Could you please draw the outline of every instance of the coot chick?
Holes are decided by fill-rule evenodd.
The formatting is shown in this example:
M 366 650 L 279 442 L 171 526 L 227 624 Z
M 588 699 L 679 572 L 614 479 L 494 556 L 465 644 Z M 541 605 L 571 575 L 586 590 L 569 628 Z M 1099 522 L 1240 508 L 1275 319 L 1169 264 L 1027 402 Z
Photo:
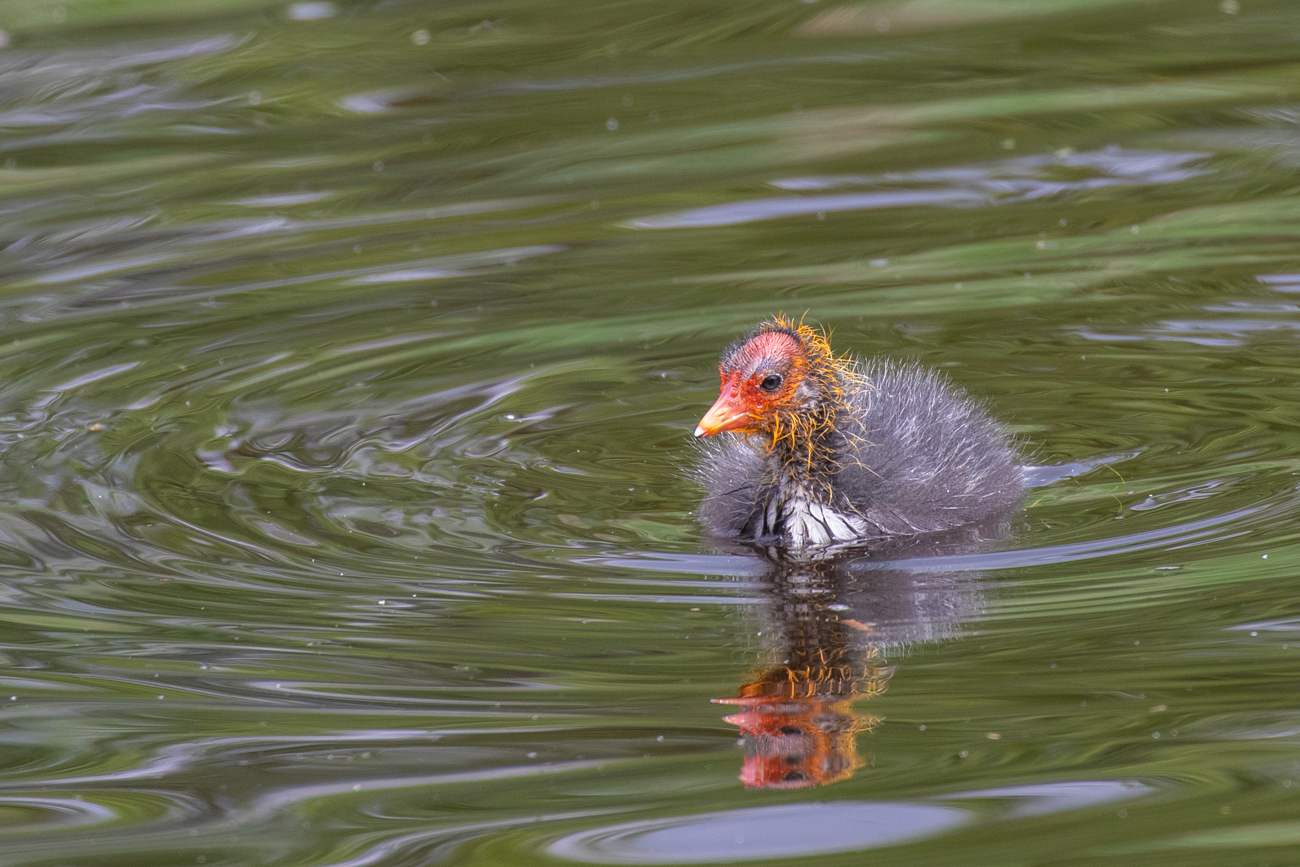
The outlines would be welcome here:
M 706 446 L 700 473 L 708 492 L 699 514 L 716 535 L 793 550 L 860 544 L 886 538 L 943 531 L 1007 514 L 1023 494 L 1022 470 L 1008 440 L 980 406 L 930 370 L 881 358 L 863 363 L 833 354 L 826 337 L 811 328 L 778 316 L 727 349 L 720 360 L 721 394 L 694 431 L 697 438 L 729 433 Z

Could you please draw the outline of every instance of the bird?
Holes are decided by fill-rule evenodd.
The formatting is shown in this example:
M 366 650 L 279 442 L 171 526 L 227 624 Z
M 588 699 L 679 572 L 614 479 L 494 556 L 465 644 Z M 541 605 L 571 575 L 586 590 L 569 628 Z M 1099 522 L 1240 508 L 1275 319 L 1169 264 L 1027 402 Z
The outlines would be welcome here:
M 940 532 L 1008 516 L 1022 497 L 1025 482 L 1014 444 L 980 404 L 935 372 L 914 363 L 881 358 L 862 361 L 833 353 L 828 334 L 777 314 L 728 347 L 720 359 L 721 394 L 693 431 L 703 450 L 696 472 L 706 491 L 698 515 L 715 536 L 793 553 L 871 544 L 875 541 Z

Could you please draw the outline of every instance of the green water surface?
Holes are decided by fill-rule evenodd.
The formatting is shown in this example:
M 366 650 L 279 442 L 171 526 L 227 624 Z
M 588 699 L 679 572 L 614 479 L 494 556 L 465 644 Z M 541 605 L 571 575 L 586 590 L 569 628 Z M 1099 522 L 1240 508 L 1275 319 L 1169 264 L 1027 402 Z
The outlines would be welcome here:
M 0 781 L 0 865 L 375 867 L 542 864 L 1300 865 L 1300 8 L 1293 0 L 765 0 L 577 2 L 14 0 L 0 5 Z M 923 361 L 985 401 L 1018 440 L 1035 485 L 1002 541 L 882 553 L 836 573 L 794 574 L 710 540 L 697 523 L 691 428 L 716 395 L 718 351 L 747 328 L 779 310 L 832 329 L 837 350 Z M 786 762 L 822 769 L 783 788 L 741 784 L 765 742 L 740 743 L 746 706 L 716 704 L 809 656 L 823 647 L 845 664 L 832 735 Z

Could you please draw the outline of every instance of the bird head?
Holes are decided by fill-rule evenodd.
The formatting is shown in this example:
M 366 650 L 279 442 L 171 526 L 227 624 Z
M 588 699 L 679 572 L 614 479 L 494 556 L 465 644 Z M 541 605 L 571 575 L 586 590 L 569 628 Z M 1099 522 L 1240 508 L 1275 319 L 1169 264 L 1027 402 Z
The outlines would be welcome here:
M 771 436 L 772 445 L 788 438 L 792 443 L 833 423 L 833 410 L 843 402 L 846 363 L 833 355 L 826 336 L 807 326 L 777 316 L 725 350 L 720 364 L 721 394 L 699 423 L 693 434 L 699 439 L 730 430 L 745 434 L 763 433 Z

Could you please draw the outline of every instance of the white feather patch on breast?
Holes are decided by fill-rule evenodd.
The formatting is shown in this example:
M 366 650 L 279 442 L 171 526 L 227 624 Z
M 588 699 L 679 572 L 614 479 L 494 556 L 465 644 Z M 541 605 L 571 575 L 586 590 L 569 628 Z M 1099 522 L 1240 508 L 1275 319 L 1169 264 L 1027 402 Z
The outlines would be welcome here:
M 791 548 L 817 547 L 862 540 L 869 533 L 869 526 L 861 516 L 844 513 L 812 498 L 798 484 L 782 485 L 778 493 L 769 500 L 764 516 L 764 534 L 774 534 L 780 527 Z

